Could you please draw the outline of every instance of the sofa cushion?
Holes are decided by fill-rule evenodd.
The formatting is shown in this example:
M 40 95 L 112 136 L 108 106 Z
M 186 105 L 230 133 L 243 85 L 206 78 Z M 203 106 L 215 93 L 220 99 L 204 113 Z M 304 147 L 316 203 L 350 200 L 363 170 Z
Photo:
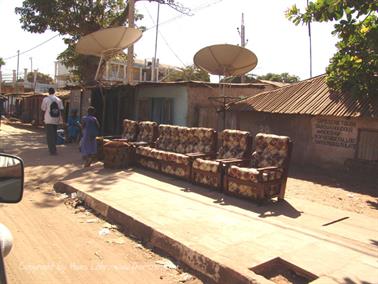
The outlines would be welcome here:
M 244 167 L 232 166 L 228 168 L 228 174 L 230 177 L 234 177 L 234 178 L 246 181 L 250 181 L 254 183 L 258 183 L 259 182 L 258 178 L 260 174 L 259 170 L 255 168 L 250 168 Z M 283 169 L 280 168 L 273 170 L 265 170 L 261 175 L 262 180 L 265 181 L 270 181 L 274 180 L 279 179 L 282 177 L 282 170 Z
M 153 148 L 146 146 L 140 146 L 142 147 L 137 147 L 136 150 L 136 154 L 138 154 L 138 155 L 147 157 L 151 158 L 155 158 L 155 153 L 157 151 Z
M 199 158 L 198 158 L 194 160 L 193 164 L 193 168 L 208 172 L 217 173 L 219 172 L 220 163 L 216 161 L 211 160 L 207 160 Z
M 227 129 L 221 132 L 221 138 L 222 144 L 218 152 L 218 158 L 224 159 L 229 158 L 242 158 L 248 155 L 248 151 L 250 150 L 250 145 L 248 145 L 248 141 L 250 133 L 246 131 L 234 130 Z
M 137 141 L 142 141 L 150 143 L 153 143 L 156 137 L 157 128 L 157 124 L 156 122 L 146 121 L 142 121 L 140 122 L 139 123 L 139 132 L 137 137 Z
M 167 150 L 172 147 L 172 143 L 171 132 L 173 127 L 174 126 L 161 124 L 158 129 L 159 129 L 159 135 L 156 141 L 156 148 L 159 149 L 163 150 Z
M 186 153 L 203 153 L 207 154 L 215 152 L 216 133 L 214 129 L 208 128 L 191 128 L 190 130 L 188 142 L 189 142 L 186 148 Z
M 256 167 L 265 167 L 269 166 L 282 167 L 285 160 L 288 154 L 289 144 L 290 138 L 286 136 L 279 136 L 271 134 L 264 134 L 260 133 L 256 135 L 255 142 L 255 151 L 252 155 L 252 161 L 251 166 Z
M 132 120 L 124 119 L 123 122 L 123 128 L 122 139 L 125 139 L 129 141 L 135 141 L 137 134 L 138 126 L 138 122 Z
M 153 160 L 142 158 L 141 157 L 138 161 L 140 165 L 142 165 L 144 167 L 149 168 L 155 170 L 160 170 L 160 166 L 159 163 Z
M 162 172 L 177 176 L 182 177 L 189 177 L 190 171 L 189 169 L 186 169 L 182 167 L 176 167 L 169 164 L 162 164 L 161 166 L 161 170 Z
M 168 160 L 175 163 L 179 164 L 188 165 L 190 164 L 190 158 L 187 156 L 183 154 L 177 153 L 170 153 L 170 155 L 168 155 Z
M 199 172 L 195 172 L 193 175 L 194 181 L 197 183 L 199 183 L 215 187 L 218 187 L 219 185 L 218 179 L 216 175 L 210 175 L 206 173 Z

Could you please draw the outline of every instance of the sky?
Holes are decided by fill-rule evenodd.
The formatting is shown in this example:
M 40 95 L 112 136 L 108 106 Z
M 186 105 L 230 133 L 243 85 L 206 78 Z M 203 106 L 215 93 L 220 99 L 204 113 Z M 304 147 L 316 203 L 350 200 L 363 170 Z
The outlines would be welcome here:
M 192 10 L 193 16 L 183 15 L 169 7 L 164 5 L 160 5 L 160 20 L 157 47 L 157 56 L 162 64 L 167 64 L 179 67 L 184 67 L 193 64 L 193 56 L 197 51 L 206 46 L 216 44 L 240 44 L 240 36 L 237 29 L 241 24 L 242 13 L 244 13 L 245 34 L 248 41 L 246 47 L 255 53 L 258 59 L 258 65 L 250 73 L 258 75 L 287 72 L 305 79 L 310 77 L 309 64 L 309 40 L 307 26 L 300 25 L 296 26 L 285 17 L 285 11 L 294 4 L 303 9 L 307 0 L 178 0 L 185 6 Z M 20 50 L 19 65 L 19 74 L 23 74 L 24 67 L 36 69 L 40 72 L 54 76 L 54 63 L 58 54 L 65 49 L 62 37 L 51 31 L 47 31 L 43 34 L 33 34 L 22 30 L 18 15 L 14 14 L 14 7 L 23 5 L 21 0 L 0 0 L 0 31 L 1 35 L 0 54 L 7 64 L 2 67 L 3 79 L 10 77 L 13 69 L 17 70 L 17 50 Z M 331 35 L 333 28 L 333 23 L 312 23 L 312 46 L 313 64 L 312 75 L 316 76 L 324 73 L 329 60 L 336 51 L 335 45 L 337 38 Z M 147 28 L 142 37 L 135 45 L 134 50 L 138 59 L 150 59 L 154 56 L 156 31 L 157 4 L 147 1 L 140 1 L 136 3 L 136 10 L 144 15 L 144 19 L 136 24 Z

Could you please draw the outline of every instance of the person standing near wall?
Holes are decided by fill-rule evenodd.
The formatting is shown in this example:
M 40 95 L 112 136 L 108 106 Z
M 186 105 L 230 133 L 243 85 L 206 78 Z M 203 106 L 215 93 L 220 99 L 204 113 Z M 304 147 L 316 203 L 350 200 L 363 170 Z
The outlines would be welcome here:
M 97 145 L 96 136 L 98 135 L 100 127 L 99 123 L 95 115 L 96 111 L 94 107 L 90 106 L 87 111 L 88 115 L 83 117 L 81 123 L 83 131 L 83 135 L 80 142 L 80 149 L 84 162 L 84 167 L 89 167 L 93 161 L 94 162 L 97 151 Z
M 63 113 L 64 107 L 62 101 L 55 94 L 55 89 L 50 87 L 48 91 L 49 95 L 44 98 L 41 105 L 41 109 L 44 114 L 44 121 L 46 133 L 48 147 L 50 155 L 56 155 L 57 153 L 56 145 L 57 141 L 57 129 L 58 125 L 63 123 Z

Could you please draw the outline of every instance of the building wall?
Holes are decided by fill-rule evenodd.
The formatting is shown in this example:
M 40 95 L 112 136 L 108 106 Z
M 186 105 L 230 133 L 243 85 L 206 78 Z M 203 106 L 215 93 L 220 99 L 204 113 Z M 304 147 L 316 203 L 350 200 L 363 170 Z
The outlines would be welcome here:
M 275 88 L 276 87 L 270 85 L 264 86 L 237 86 L 233 85 L 232 88 L 228 85 L 223 89 L 210 85 L 188 85 L 188 125 L 191 126 L 210 127 L 220 131 L 223 127 L 223 113 L 216 110 L 220 110 L 223 104 L 221 98 L 214 100 L 208 98 L 211 97 L 218 97 L 223 96 L 239 98 L 243 98 L 255 95 L 255 94 Z M 229 120 L 231 119 L 226 116 L 226 128 L 230 128 Z M 235 101 L 231 99 L 227 99 L 226 103 Z
M 186 87 L 182 85 L 174 85 L 172 86 L 136 86 L 136 119 L 139 120 L 139 116 L 140 104 L 145 103 L 144 99 L 149 98 L 173 98 L 173 124 L 183 126 L 187 126 L 188 104 L 188 97 Z
M 294 143 L 292 161 L 298 164 L 311 164 L 326 168 L 338 167 L 344 165 L 346 160 L 355 158 L 358 146 L 358 134 L 361 129 L 368 129 L 378 131 L 378 119 L 358 118 L 343 118 L 326 116 L 292 115 L 277 114 L 250 112 L 235 112 L 230 115 L 230 122 L 235 128 L 250 131 L 254 137 L 259 132 L 290 136 Z M 374 141 L 378 145 L 378 141 Z

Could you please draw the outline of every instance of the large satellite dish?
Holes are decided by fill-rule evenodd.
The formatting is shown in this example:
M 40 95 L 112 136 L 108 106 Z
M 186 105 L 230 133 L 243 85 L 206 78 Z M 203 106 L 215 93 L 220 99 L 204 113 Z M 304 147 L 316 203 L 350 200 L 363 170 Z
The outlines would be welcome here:
M 106 60 L 121 52 L 125 49 L 133 44 L 140 39 L 142 35 L 141 31 L 137 29 L 120 26 L 120 27 L 109 28 L 100 30 L 87 35 L 81 38 L 76 45 L 75 51 L 79 53 L 86 55 L 92 55 L 100 57 L 100 61 L 97 70 L 96 74 L 95 79 L 97 79 L 100 67 L 103 60 Z
M 219 45 L 214 45 L 203 48 L 196 53 L 193 60 L 194 60 L 195 65 L 207 72 L 214 75 L 218 75 L 227 77 L 230 76 L 240 76 L 245 74 L 250 71 L 256 67 L 258 61 L 256 55 L 251 51 L 245 48 L 239 46 L 227 44 L 217 44 Z

